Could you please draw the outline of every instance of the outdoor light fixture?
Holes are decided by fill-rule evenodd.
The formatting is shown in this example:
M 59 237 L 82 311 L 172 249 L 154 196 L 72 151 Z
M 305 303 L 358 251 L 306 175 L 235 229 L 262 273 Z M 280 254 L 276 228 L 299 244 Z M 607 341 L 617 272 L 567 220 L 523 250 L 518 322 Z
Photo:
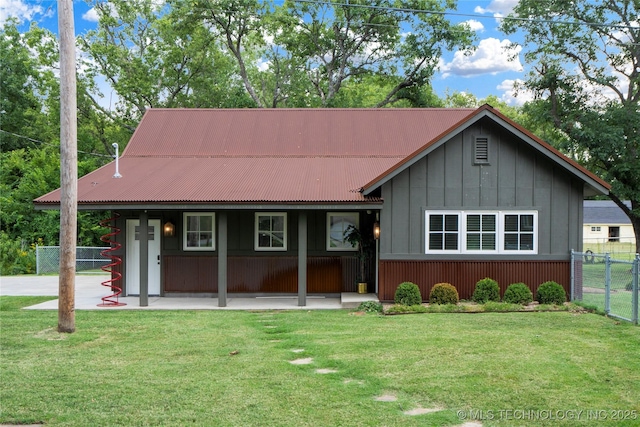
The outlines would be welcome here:
M 378 240 L 380 236 L 380 226 L 379 222 L 374 222 L 373 231 L 374 239 Z
M 170 221 L 167 221 L 164 225 L 163 232 L 164 230 L 164 236 L 167 237 L 173 237 L 175 234 L 175 228 L 174 224 Z

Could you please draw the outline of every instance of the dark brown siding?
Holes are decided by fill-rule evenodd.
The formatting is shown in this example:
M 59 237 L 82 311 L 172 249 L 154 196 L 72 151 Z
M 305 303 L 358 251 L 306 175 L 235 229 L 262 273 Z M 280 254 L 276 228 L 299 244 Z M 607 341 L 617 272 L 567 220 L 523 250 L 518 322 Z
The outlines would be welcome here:
M 163 260 L 164 278 L 164 292 L 217 293 L 217 257 L 205 256 L 164 256 Z
M 262 256 L 258 257 L 228 257 L 228 293 L 297 293 L 297 257 L 290 256 Z M 207 256 L 165 256 L 163 260 L 164 278 L 164 292 L 217 293 L 217 257 Z M 307 293 L 339 293 L 345 291 L 352 292 L 356 290 L 355 278 L 357 263 L 354 257 L 309 257 L 307 268 L 308 286 Z
M 415 282 L 419 287 L 423 298 L 427 302 L 431 289 L 434 284 L 443 282 L 450 283 L 455 286 L 461 299 L 471 299 L 476 284 L 478 280 L 488 277 L 498 281 L 502 296 L 510 283 L 522 282 L 528 285 L 535 296 L 538 286 L 545 281 L 553 280 L 561 284 L 569 295 L 570 277 L 570 261 L 380 261 L 379 297 L 381 301 L 392 301 L 398 284 L 407 281 Z

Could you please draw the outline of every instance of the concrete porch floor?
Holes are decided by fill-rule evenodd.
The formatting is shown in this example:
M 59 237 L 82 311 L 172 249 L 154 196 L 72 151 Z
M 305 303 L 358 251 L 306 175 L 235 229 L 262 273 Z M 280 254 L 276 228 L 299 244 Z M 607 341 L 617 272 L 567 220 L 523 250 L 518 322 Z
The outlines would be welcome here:
M 295 310 L 335 309 L 356 308 L 361 302 L 370 300 L 377 301 L 378 297 L 374 294 L 342 293 L 340 298 L 327 298 L 320 296 L 307 296 L 307 306 L 298 306 L 298 296 L 273 297 L 235 298 L 232 293 L 227 296 L 227 307 L 218 307 L 218 299 L 201 297 L 157 297 L 149 296 L 148 301 L 149 305 L 141 308 L 139 297 L 125 297 L 119 298 L 119 302 L 127 304 L 123 306 L 97 307 L 102 302 L 101 298 L 108 295 L 108 288 L 100 285 L 102 281 L 107 280 L 110 276 L 100 275 L 76 275 L 75 306 L 76 310 L 129 310 L 133 309 L 152 310 Z M 0 280 L 0 295 L 39 296 L 58 296 L 58 276 L 2 276 Z M 31 306 L 25 309 L 58 310 L 58 299 Z

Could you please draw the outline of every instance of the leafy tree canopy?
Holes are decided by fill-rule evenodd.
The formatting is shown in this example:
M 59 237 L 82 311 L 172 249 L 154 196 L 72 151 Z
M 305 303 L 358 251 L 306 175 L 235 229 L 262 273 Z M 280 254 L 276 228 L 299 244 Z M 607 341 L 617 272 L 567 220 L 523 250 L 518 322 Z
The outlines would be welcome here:
M 565 151 L 612 184 L 610 197 L 630 218 L 635 231 L 637 249 L 640 253 L 640 48 L 640 3 L 636 0 L 606 0 L 597 2 L 585 0 L 520 0 L 510 17 L 523 19 L 505 19 L 502 28 L 507 34 L 522 30 L 525 34 L 526 61 L 533 65 L 524 87 L 535 92 L 536 100 L 526 106 L 526 111 L 540 123 L 552 123 L 556 130 L 556 143 Z M 631 209 L 624 204 L 623 200 L 631 200 Z

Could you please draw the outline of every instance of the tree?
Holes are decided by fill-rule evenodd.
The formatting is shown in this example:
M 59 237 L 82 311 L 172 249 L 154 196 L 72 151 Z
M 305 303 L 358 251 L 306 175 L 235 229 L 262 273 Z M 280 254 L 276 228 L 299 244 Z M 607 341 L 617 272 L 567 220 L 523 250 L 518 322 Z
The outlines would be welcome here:
M 640 24 L 638 20 L 640 5 L 637 0 L 607 0 L 596 2 L 585 0 L 521 0 L 514 9 L 512 14 L 503 21 L 502 29 L 509 34 L 521 30 L 525 32 L 526 61 L 534 65 L 524 85 L 536 94 L 536 101 L 529 106 L 527 111 L 539 121 L 552 123 L 559 132 L 558 144 L 560 148 L 612 184 L 610 198 L 622 209 L 632 222 L 636 239 L 636 252 L 640 252 L 640 51 Z M 623 200 L 631 200 L 631 209 L 624 204 Z
M 345 97 L 338 101 L 339 92 L 351 80 L 364 79 L 368 76 L 379 76 L 394 84 L 378 96 L 373 106 L 383 107 L 404 100 L 421 106 L 425 102 L 419 89 L 428 84 L 436 68 L 443 49 L 467 49 L 472 47 L 473 35 L 468 26 L 451 24 L 439 12 L 456 7 L 452 0 L 420 0 L 400 2 L 386 0 L 351 2 L 332 1 L 324 2 L 301 2 L 286 0 L 282 6 L 277 7 L 266 1 L 254 0 L 195 0 L 189 3 L 175 1 L 172 5 L 194 11 L 190 18 L 199 21 L 203 20 L 216 30 L 225 42 L 225 47 L 236 60 L 241 78 L 248 94 L 258 107 L 320 107 L 345 106 Z M 429 10 L 437 13 L 415 13 L 410 9 Z
M 19 136 L 21 135 L 33 138 L 39 134 L 34 125 L 38 120 L 42 106 L 34 84 L 37 80 L 38 72 L 37 67 L 29 51 L 25 36 L 18 31 L 16 21 L 10 19 L 0 30 L 0 124 L 3 131 L 0 135 L 0 148 L 2 152 L 33 146 L 33 141 Z
M 99 16 L 98 28 L 80 37 L 80 44 L 90 57 L 86 64 L 94 75 L 103 75 L 116 93 L 119 103 L 114 111 L 100 107 L 96 99 L 99 96 L 92 96 L 95 106 L 111 119 L 124 124 L 132 131 L 147 108 L 206 107 L 241 107 L 249 104 L 235 78 L 234 63 L 220 49 L 216 34 L 200 22 L 181 19 L 179 9 L 169 8 L 154 0 L 116 0 L 108 2 L 96 2 L 94 6 Z

